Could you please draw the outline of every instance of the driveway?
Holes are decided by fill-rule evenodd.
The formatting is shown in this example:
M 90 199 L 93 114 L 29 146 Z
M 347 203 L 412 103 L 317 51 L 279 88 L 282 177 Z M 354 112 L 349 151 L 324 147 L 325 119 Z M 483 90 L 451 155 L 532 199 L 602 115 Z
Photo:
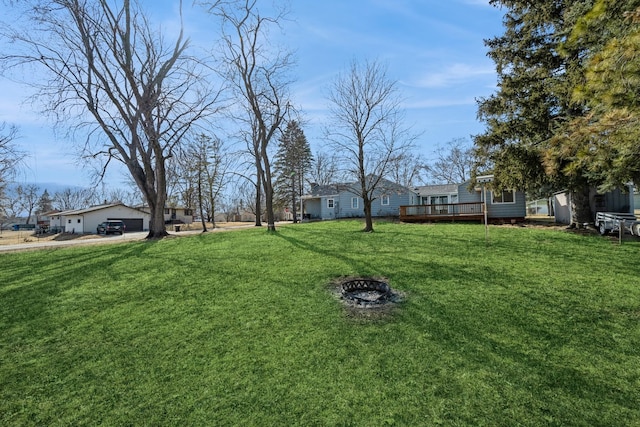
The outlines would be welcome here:
M 96 236 L 96 238 L 84 239 L 79 239 L 60 241 L 51 240 L 43 241 L 34 241 L 25 243 L 0 245 L 0 253 L 7 252 L 29 250 L 33 250 L 81 245 L 90 245 L 114 243 L 120 243 L 126 241 L 144 240 L 149 232 L 145 231 L 143 232 L 128 232 L 123 235 L 101 236 Z M 244 224 L 240 225 L 215 227 L 215 229 L 209 229 L 209 232 L 219 232 L 243 229 L 255 227 L 252 222 L 251 224 Z M 167 230 L 170 236 L 185 236 L 201 234 L 203 230 L 189 230 L 177 232 Z

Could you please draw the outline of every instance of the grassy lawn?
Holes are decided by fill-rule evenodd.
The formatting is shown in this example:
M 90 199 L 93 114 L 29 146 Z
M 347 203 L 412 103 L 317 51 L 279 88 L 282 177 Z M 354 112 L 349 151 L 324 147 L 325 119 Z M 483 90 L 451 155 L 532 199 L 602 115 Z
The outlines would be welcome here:
M 640 242 L 632 241 L 619 245 L 606 238 L 531 228 L 491 227 L 488 245 L 481 224 L 417 225 L 378 223 L 374 234 L 362 234 L 359 221 L 287 225 L 273 235 L 259 229 L 141 242 L 5 254 L 0 254 L 0 425 L 58 425 L 375 426 L 388 425 L 621 426 L 640 425 Z M 365 319 L 351 316 L 328 289 L 332 278 L 351 275 L 387 276 L 392 287 L 405 293 L 405 300 L 385 318 Z

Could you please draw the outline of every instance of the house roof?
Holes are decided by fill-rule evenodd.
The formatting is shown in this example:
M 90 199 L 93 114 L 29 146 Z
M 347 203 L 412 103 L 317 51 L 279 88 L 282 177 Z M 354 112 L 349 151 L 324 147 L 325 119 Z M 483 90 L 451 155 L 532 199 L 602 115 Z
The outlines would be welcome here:
M 135 208 L 129 207 L 121 203 L 113 203 L 111 204 L 107 204 L 92 206 L 88 208 L 79 209 L 75 210 L 71 210 L 63 211 L 56 214 L 62 216 L 80 215 L 101 210 L 109 208 L 118 206 L 122 206 L 129 209 L 136 210 L 140 210 Z
M 335 196 L 345 191 L 356 192 L 359 187 L 359 182 L 349 182 L 347 183 L 339 183 L 328 185 L 313 185 L 309 194 L 302 197 L 306 199 Z M 383 178 L 378 184 L 377 189 L 381 191 L 387 190 L 388 191 L 394 191 L 400 193 L 412 192 L 412 190 L 403 186 Z
M 339 184 L 335 184 L 331 185 L 313 185 L 311 188 L 311 192 L 303 197 L 306 198 L 315 198 L 329 196 L 338 195 L 339 193 L 338 188 Z
M 423 196 L 445 194 L 455 194 L 458 192 L 458 188 L 460 184 L 439 184 L 437 185 L 430 185 L 415 187 L 414 190 L 419 196 Z

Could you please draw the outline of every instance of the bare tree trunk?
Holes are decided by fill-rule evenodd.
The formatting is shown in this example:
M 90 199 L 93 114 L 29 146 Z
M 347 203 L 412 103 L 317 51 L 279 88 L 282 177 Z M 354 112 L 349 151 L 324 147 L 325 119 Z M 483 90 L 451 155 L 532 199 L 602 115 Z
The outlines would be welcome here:
M 197 190 L 198 193 L 199 209 L 202 227 L 203 228 L 202 233 L 207 232 L 206 220 L 204 210 L 203 196 L 202 185 L 202 176 L 204 172 L 202 165 L 202 159 L 199 159 L 198 166 Z
M 258 163 L 257 168 L 259 174 L 256 178 L 256 182 L 255 187 L 256 187 L 255 206 L 255 226 L 258 227 L 262 226 L 261 218 L 262 212 L 261 206 L 262 200 L 262 187 L 261 183 L 262 179 L 262 170 L 260 165 Z
M 296 180 L 296 175 L 292 175 L 291 179 L 292 201 L 292 205 L 293 223 L 297 223 L 297 209 L 296 190 L 295 186 Z
M 366 196 L 363 200 L 364 207 L 365 221 L 365 227 L 362 232 L 373 232 L 374 230 L 373 225 L 372 214 L 372 210 L 371 206 L 372 204 L 372 200 L 368 199 L 370 198 Z
M 263 183 L 265 194 L 265 201 L 267 218 L 267 231 L 276 231 L 275 222 L 275 218 L 273 206 L 273 201 L 274 191 L 270 165 L 266 150 L 267 150 L 267 145 L 265 142 L 262 146 L 263 163 L 264 167 L 263 174 Z

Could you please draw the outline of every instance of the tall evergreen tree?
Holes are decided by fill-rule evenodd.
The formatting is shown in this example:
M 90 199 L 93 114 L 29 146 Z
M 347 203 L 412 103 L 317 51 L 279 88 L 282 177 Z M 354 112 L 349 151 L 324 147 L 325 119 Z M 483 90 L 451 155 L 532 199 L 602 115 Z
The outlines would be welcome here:
M 551 170 L 545 169 L 544 155 L 552 148 L 551 139 L 570 121 L 583 115 L 586 106 L 572 97 L 573 89 L 582 79 L 583 71 L 582 64 L 590 46 L 578 44 L 569 46 L 565 43 L 578 19 L 591 9 L 594 0 L 490 0 L 492 5 L 506 9 L 504 20 L 505 31 L 503 35 L 486 41 L 490 56 L 496 64 L 498 75 L 498 90 L 494 95 L 479 100 L 478 117 L 486 123 L 487 130 L 473 139 L 480 162 L 475 172 L 491 170 L 495 177 L 495 186 L 499 188 L 510 187 L 534 192 L 543 187 L 553 189 L 568 188 L 571 192 L 573 223 L 579 224 L 592 221 L 589 203 L 589 187 L 593 184 L 584 173 L 564 174 L 562 168 Z
M 637 98 L 640 93 L 640 21 L 640 1 L 597 0 L 593 8 L 587 11 L 576 23 L 566 44 L 570 48 L 577 45 L 591 45 L 591 52 L 585 64 L 583 83 L 574 88 L 573 97 L 576 102 L 584 102 L 587 107 L 583 115 L 572 120 L 563 131 L 552 139 L 552 147 L 545 158 L 548 169 L 570 175 L 582 174 L 599 186 L 601 191 L 624 187 L 629 181 L 640 182 L 640 103 Z
M 45 189 L 38 200 L 36 212 L 38 214 L 49 212 L 53 210 L 53 199 L 49 194 L 47 189 Z
M 282 134 L 279 143 L 278 151 L 275 157 L 274 169 L 277 175 L 275 186 L 279 198 L 292 207 L 293 219 L 294 223 L 297 222 L 297 213 L 298 197 L 301 197 L 304 191 L 304 187 L 305 177 L 311 167 L 312 161 L 312 156 L 310 147 L 305 135 L 298 122 L 294 120 L 288 122 L 285 130 Z M 304 212 L 300 212 L 301 216 Z

